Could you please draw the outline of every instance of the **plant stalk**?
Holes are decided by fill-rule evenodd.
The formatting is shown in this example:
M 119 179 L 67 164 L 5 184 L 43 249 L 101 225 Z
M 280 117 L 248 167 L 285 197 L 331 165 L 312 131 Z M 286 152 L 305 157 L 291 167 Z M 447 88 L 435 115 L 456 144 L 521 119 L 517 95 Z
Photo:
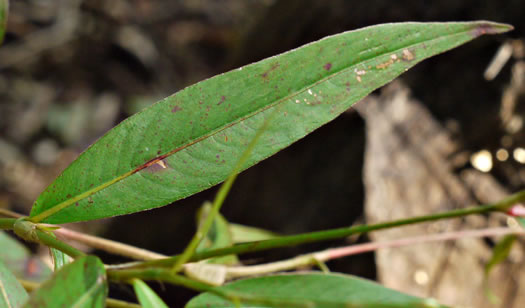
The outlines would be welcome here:
M 133 246 L 118 242 L 94 236 L 78 232 L 65 228 L 61 228 L 53 231 L 58 237 L 64 238 L 78 242 L 89 246 L 90 247 L 102 250 L 112 254 L 128 257 L 137 260 L 152 260 L 166 258 L 167 256 L 153 252 Z
M 238 244 L 231 247 L 222 248 L 196 253 L 188 260 L 194 262 L 210 258 L 234 254 L 242 254 L 277 248 L 296 246 L 302 244 L 331 240 L 346 237 L 351 235 L 364 233 L 408 225 L 439 220 L 461 217 L 476 214 L 483 214 L 493 212 L 505 212 L 513 205 L 525 200 L 525 190 L 510 196 L 497 203 L 478 206 L 454 210 L 446 212 L 409 218 L 369 225 L 362 225 L 319 231 L 280 237 L 267 240 Z M 154 266 L 161 267 L 171 267 L 180 257 L 178 254 L 167 259 L 163 259 L 143 262 L 136 262 L 128 266 L 131 268 L 141 268 Z
M 16 222 L 17 218 L 0 218 L 0 230 L 3 229 L 12 230 L 14 227 L 14 223 Z
M 331 260 L 386 248 L 395 248 L 442 241 L 455 240 L 469 238 L 475 238 L 493 236 L 500 236 L 512 234 L 521 235 L 525 234 L 525 230 L 518 228 L 498 227 L 500 228 L 493 228 L 473 230 L 457 231 L 404 238 L 387 241 L 374 242 L 329 249 L 300 256 L 285 260 L 265 264 L 246 266 L 239 266 L 227 267 L 227 279 L 231 279 L 269 274 L 277 272 L 296 269 L 301 267 L 318 265 Z
M 40 243 L 52 248 L 59 250 L 73 258 L 81 257 L 86 255 L 85 253 L 61 241 L 57 239 L 53 236 L 41 230 L 37 229 L 35 231 L 37 236 Z

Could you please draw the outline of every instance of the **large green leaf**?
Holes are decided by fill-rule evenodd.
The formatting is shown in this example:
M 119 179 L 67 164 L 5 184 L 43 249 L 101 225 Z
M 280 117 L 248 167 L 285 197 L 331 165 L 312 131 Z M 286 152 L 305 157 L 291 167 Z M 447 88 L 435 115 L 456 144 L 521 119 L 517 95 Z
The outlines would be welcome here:
M 0 308 L 14 308 L 19 307 L 27 300 L 28 296 L 24 288 L 18 281 L 14 275 L 9 271 L 2 261 L 0 261 Z
M 51 276 L 52 272 L 47 265 L 36 256 L 32 255 L 30 251 L 21 243 L 4 232 L 0 232 L 0 259 L 13 273 L 18 278 L 37 282 L 41 282 Z
M 500 33 L 510 30 L 512 26 L 481 21 L 462 23 L 406 23 L 378 25 L 335 35 L 268 59 L 217 76 L 186 88 L 127 119 L 100 139 L 80 156 L 39 196 L 31 212 L 32 221 L 54 223 L 75 222 L 131 213 L 158 207 L 201 191 L 223 181 L 229 174 L 246 147 L 268 116 L 272 114 L 268 127 L 255 147 L 250 158 L 243 166 L 243 170 L 272 155 L 333 119 L 372 91 L 387 83 L 422 60 L 460 45 L 484 34 Z
M 41 287 L 31 294 L 29 300 L 24 307 L 38 307 L 42 308 L 69 307 L 76 308 L 87 307 L 105 307 L 105 301 L 107 293 L 107 283 L 104 266 L 98 258 L 93 256 L 87 256 L 78 259 L 71 263 L 64 266 L 49 280 L 44 283 Z
M 240 307 L 307 307 L 311 308 L 318 307 L 364 307 L 442 307 L 434 300 L 421 299 L 386 288 L 376 283 L 356 277 L 340 274 L 328 274 L 311 273 L 307 274 L 276 275 L 242 280 L 220 287 L 221 291 L 231 291 L 240 294 L 246 294 L 257 298 L 248 303 L 244 302 Z M 204 293 L 194 298 L 187 304 L 185 308 L 226 307 L 236 307 L 234 303 L 210 293 Z
M 9 5 L 9 0 L 0 0 L 0 44 L 2 43 L 5 32 L 7 25 L 7 21 Z

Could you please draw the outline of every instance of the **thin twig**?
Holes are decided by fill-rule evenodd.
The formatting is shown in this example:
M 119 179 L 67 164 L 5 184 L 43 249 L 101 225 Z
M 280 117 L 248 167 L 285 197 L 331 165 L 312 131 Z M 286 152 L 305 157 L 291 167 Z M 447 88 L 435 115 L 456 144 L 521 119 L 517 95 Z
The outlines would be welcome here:
M 0 215 L 7 217 L 14 218 L 20 218 L 24 216 L 18 213 L 11 211 L 7 209 L 0 208 Z
M 141 261 L 153 260 L 167 258 L 167 256 L 140 248 L 115 241 L 106 239 L 91 235 L 86 234 L 61 227 L 60 229 L 52 230 L 61 240 L 69 240 L 84 244 L 92 248 L 103 250 L 103 251 Z M 0 219 L 0 227 L 3 229 L 13 229 L 14 218 L 20 218 L 25 216 L 5 209 L 0 209 L 0 215 L 8 216 L 12 218 Z M 42 224 L 38 224 L 41 226 L 52 228 L 58 227 L 56 225 Z
M 413 217 L 391 221 L 370 225 L 360 225 L 342 228 L 305 233 L 295 235 L 283 236 L 272 239 L 260 241 L 238 244 L 231 247 L 221 248 L 197 253 L 189 260 L 194 262 L 215 257 L 236 254 L 242 254 L 284 247 L 290 247 L 308 243 L 318 242 L 346 237 L 352 235 L 365 233 L 420 223 L 468 216 L 475 214 L 484 214 L 494 212 L 506 212 L 515 204 L 525 201 L 525 189 L 504 199 L 497 203 L 477 206 L 428 215 Z M 150 261 L 129 263 L 120 265 L 118 269 L 131 268 L 142 268 L 154 266 L 161 267 L 171 267 L 180 257 L 178 254 L 169 258 Z
M 131 258 L 137 260 L 152 260 L 166 258 L 167 256 L 129 245 L 115 241 L 81 233 L 65 228 L 61 228 L 53 232 L 60 238 L 75 241 L 89 246 L 98 249 L 114 254 Z
M 247 266 L 226 267 L 227 279 L 231 279 L 266 274 L 295 269 L 306 266 L 315 265 L 319 262 L 323 262 L 348 256 L 388 248 L 394 248 L 434 242 L 472 238 L 495 236 L 499 236 L 511 234 L 525 234 L 525 230 L 521 228 L 513 228 L 502 227 L 498 228 L 492 228 L 476 230 L 456 231 L 436 234 L 416 236 L 388 241 L 382 241 L 348 246 L 344 247 L 329 249 L 296 257 L 291 259 L 266 264 Z

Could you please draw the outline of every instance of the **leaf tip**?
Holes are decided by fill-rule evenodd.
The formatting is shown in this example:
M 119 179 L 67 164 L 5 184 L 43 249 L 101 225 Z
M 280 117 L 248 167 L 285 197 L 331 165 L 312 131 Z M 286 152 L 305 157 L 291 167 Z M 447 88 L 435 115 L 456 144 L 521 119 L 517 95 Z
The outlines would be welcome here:
M 480 22 L 476 22 L 476 26 L 474 28 L 472 32 L 473 36 L 476 37 L 483 35 L 490 34 L 499 34 L 507 32 L 513 30 L 514 28 L 513 26 L 509 24 L 499 23 L 487 21 L 478 21 Z

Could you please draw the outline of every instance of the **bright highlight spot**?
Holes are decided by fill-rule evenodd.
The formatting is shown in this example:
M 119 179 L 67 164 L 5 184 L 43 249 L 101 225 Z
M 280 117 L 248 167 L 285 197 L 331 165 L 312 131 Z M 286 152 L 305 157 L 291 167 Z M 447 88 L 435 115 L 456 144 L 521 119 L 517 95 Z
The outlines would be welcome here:
M 414 274 L 414 280 L 417 284 L 422 285 L 426 285 L 429 281 L 429 276 L 427 272 L 423 270 L 417 270 Z
M 509 154 L 507 150 L 502 148 L 498 150 L 497 150 L 496 154 L 496 158 L 500 161 L 505 161 L 509 158 Z
M 522 164 L 525 164 L 525 149 L 521 148 L 515 148 L 513 152 L 513 159 Z
M 483 172 L 489 172 L 492 168 L 493 165 L 492 160 L 492 154 L 487 150 L 482 150 L 476 153 L 475 153 L 470 157 L 470 161 L 473 166 L 477 169 Z

